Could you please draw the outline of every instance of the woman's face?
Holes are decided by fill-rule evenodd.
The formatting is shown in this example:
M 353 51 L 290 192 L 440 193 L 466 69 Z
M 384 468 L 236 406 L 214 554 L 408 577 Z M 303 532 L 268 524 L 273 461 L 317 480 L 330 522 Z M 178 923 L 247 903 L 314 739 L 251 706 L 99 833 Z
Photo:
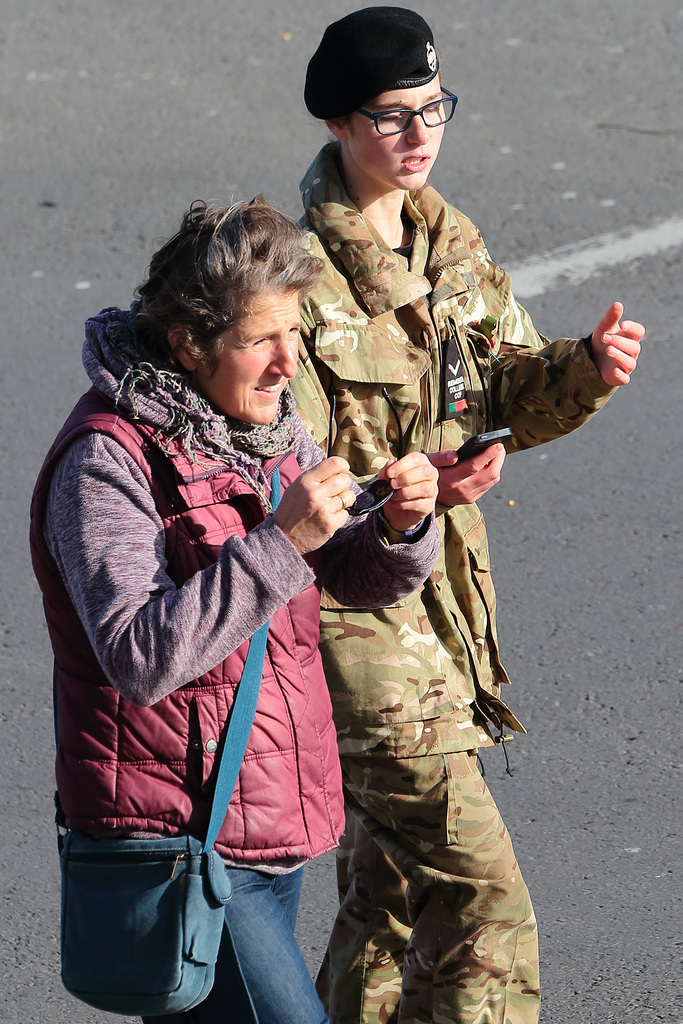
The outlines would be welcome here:
M 213 372 L 190 356 L 181 348 L 176 348 L 177 357 L 183 367 L 190 372 L 193 385 L 221 412 L 237 420 L 260 425 L 271 423 L 278 411 L 280 394 L 297 371 L 298 342 L 300 325 L 298 292 L 271 292 L 265 294 L 252 306 L 250 314 L 235 326 L 219 335 L 222 345 Z
M 344 119 L 326 122 L 328 127 L 341 142 L 346 183 L 352 196 L 367 204 L 397 190 L 414 190 L 424 185 L 439 151 L 445 126 L 427 127 L 421 117 L 415 116 L 407 130 L 397 135 L 383 136 L 378 133 L 372 120 L 355 112 Z M 371 112 L 394 109 L 418 109 L 442 96 L 439 76 L 431 82 L 421 87 L 386 91 L 363 107 Z

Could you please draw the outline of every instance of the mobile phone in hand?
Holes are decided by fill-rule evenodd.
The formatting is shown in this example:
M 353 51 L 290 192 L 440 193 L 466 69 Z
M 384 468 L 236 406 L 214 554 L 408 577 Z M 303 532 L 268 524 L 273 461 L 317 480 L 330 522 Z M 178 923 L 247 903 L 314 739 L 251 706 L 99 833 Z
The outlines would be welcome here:
M 513 436 L 513 431 L 508 427 L 500 429 L 478 434 L 468 439 L 457 451 L 458 461 L 459 463 L 470 458 L 476 454 L 497 443 L 502 442 Z

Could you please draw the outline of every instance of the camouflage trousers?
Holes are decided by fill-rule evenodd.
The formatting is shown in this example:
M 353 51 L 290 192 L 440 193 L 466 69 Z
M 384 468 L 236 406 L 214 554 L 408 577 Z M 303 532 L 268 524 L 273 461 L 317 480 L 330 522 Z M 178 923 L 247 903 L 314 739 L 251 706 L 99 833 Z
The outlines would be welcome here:
M 515 859 L 510 837 L 472 755 L 463 753 L 403 759 L 374 757 L 342 758 L 347 796 L 347 828 L 337 859 L 341 903 L 317 985 L 333 1024 L 537 1024 L 540 1003 L 536 922 L 527 889 Z

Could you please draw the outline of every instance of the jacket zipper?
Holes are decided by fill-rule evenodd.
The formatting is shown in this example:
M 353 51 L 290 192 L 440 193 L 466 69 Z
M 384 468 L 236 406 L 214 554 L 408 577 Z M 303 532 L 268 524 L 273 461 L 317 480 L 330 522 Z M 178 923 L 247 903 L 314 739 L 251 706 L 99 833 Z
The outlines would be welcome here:
M 441 357 L 439 344 L 438 331 L 434 335 L 430 335 L 431 363 L 429 374 L 425 375 L 428 379 L 427 390 L 427 399 L 425 413 L 425 428 L 423 432 L 423 453 L 428 454 L 431 448 L 432 434 L 434 430 L 436 418 L 435 410 L 436 398 L 438 391 L 437 383 L 441 370 Z
M 223 473 L 231 471 L 229 466 L 226 463 L 223 467 L 203 473 L 197 476 L 194 476 L 190 479 L 184 479 L 184 484 L 190 484 L 206 480 Z
M 274 472 L 280 468 L 280 467 L 291 453 L 292 453 L 293 449 L 290 449 L 282 455 L 277 458 L 277 460 L 269 471 L 267 475 L 270 480 Z
M 428 269 L 430 274 L 434 270 L 436 271 L 433 277 L 429 277 L 430 282 L 433 290 L 436 283 L 443 273 L 446 268 L 462 261 L 462 256 L 455 255 L 440 262 L 437 262 L 433 267 Z

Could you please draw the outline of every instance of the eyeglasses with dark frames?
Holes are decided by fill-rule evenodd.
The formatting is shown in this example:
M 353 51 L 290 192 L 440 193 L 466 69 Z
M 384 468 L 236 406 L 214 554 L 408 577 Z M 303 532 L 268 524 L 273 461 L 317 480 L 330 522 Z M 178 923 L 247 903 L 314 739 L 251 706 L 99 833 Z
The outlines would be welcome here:
M 355 517 L 367 514 L 384 506 L 392 496 L 393 490 L 389 480 L 375 476 L 362 485 L 362 490 L 357 496 L 352 506 L 346 510 L 350 516 Z M 386 400 L 394 416 L 397 428 L 397 447 L 399 460 L 403 455 L 403 433 L 398 413 L 385 387 L 382 387 L 382 395 Z M 330 428 L 328 434 L 328 458 L 331 452 L 331 443 L 336 411 L 336 398 L 333 392 L 330 397 Z
M 442 88 L 443 97 L 433 101 L 416 110 L 408 109 L 396 109 L 373 112 L 363 109 L 357 109 L 358 113 L 372 120 L 378 133 L 385 136 L 400 134 L 409 128 L 415 116 L 419 115 L 427 127 L 435 127 L 447 123 L 452 118 L 459 98 L 447 89 Z

